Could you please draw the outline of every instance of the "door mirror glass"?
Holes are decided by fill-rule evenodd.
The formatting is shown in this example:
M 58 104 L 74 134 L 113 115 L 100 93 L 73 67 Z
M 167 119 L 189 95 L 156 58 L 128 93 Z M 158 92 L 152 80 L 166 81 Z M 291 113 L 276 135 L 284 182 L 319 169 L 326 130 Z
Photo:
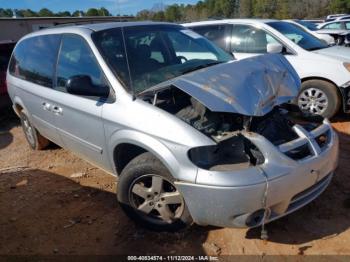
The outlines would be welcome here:
M 94 85 L 90 76 L 86 75 L 76 75 L 78 76 L 73 76 L 68 79 L 66 83 L 66 89 L 68 93 L 76 95 L 87 96 L 91 96 L 107 98 L 109 95 L 110 90 L 108 86 L 98 86 Z
M 275 54 L 278 53 L 282 53 L 283 51 L 283 46 L 281 44 L 277 43 L 268 43 L 267 46 L 267 53 Z

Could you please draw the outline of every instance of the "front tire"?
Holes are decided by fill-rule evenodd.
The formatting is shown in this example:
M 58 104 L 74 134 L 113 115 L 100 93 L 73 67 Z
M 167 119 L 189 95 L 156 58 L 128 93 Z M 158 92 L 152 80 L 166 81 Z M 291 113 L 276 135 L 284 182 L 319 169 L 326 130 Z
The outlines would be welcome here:
M 42 136 L 35 128 L 31 123 L 27 115 L 23 110 L 19 114 L 20 119 L 23 131 L 26 139 L 28 143 L 33 150 L 42 150 L 46 148 L 49 144 L 49 140 Z
M 297 103 L 299 107 L 302 111 L 311 113 L 312 114 L 320 115 L 326 118 L 330 118 L 334 116 L 338 111 L 340 107 L 341 103 L 341 99 L 338 93 L 336 86 L 328 82 L 320 80 L 309 80 L 304 82 L 303 82 L 301 90 L 297 98 Z
M 117 196 L 118 200 L 126 214 L 137 223 L 152 230 L 159 231 L 176 231 L 181 229 L 192 223 L 192 219 L 186 206 L 184 199 L 181 194 L 176 188 L 173 178 L 167 169 L 159 160 L 149 153 L 143 153 L 135 158 L 125 167 L 120 176 L 118 183 L 118 189 Z

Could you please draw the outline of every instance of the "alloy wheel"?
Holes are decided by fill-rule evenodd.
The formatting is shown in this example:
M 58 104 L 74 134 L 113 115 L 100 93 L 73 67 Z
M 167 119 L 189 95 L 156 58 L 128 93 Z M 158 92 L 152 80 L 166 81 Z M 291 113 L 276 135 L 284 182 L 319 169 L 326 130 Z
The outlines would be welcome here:
M 329 101 L 327 96 L 322 90 L 315 88 L 310 88 L 303 90 L 301 94 L 299 95 L 298 102 L 299 107 L 304 111 L 308 111 L 314 114 L 318 114 L 319 115 L 323 114 L 326 110 L 328 106 Z
M 28 119 L 25 115 L 22 115 L 23 127 L 24 132 L 28 140 L 31 145 L 34 145 L 35 143 L 34 131 Z
M 179 191 L 175 188 L 174 184 L 167 179 L 161 176 L 153 174 L 147 174 L 136 179 L 131 187 L 130 194 L 130 202 L 133 206 L 135 208 L 148 217 L 146 218 L 150 220 L 154 223 L 166 223 L 170 224 L 181 216 L 184 211 L 184 201 Z

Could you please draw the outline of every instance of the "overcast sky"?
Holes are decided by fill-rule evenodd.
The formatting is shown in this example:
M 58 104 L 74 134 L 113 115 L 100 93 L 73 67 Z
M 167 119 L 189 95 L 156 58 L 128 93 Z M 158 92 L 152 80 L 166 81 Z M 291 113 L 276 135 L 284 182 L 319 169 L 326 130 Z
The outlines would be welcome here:
M 131 0 L 0 0 L 0 8 L 25 9 L 31 9 L 37 11 L 43 8 L 47 8 L 55 12 L 68 10 L 69 11 L 82 10 L 84 11 L 92 7 L 106 7 L 113 15 L 118 14 L 120 9 L 122 14 L 135 14 L 139 11 L 143 9 L 148 9 L 152 8 L 154 4 L 161 3 L 167 5 L 175 3 L 182 4 L 192 4 L 198 2 L 198 0 Z

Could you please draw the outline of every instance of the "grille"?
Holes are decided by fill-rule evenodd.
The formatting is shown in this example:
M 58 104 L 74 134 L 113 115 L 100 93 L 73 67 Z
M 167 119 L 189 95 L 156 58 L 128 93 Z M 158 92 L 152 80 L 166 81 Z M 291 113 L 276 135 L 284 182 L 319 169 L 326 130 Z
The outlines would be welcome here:
M 331 132 L 331 128 L 329 123 L 326 119 L 323 124 L 316 128 L 310 131 L 305 130 L 302 126 L 298 125 L 293 126 L 293 129 L 298 136 L 298 138 L 294 140 L 287 142 L 283 144 L 278 147 L 280 151 L 289 157 L 295 160 L 302 160 L 306 158 L 319 155 L 323 151 L 325 150 L 327 146 L 330 142 Z

